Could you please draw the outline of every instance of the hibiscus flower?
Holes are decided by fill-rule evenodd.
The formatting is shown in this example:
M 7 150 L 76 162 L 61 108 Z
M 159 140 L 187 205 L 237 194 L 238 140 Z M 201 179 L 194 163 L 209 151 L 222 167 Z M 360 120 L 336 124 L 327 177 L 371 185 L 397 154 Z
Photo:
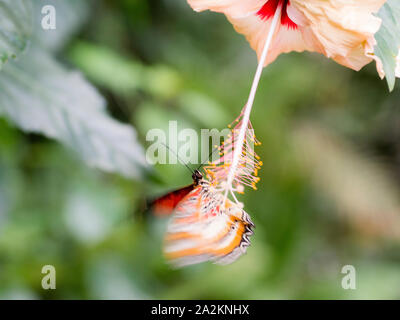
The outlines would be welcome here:
M 238 32 L 244 34 L 252 47 L 257 53 L 259 61 L 248 99 L 232 131 L 231 137 L 221 146 L 221 158 L 206 169 L 208 175 L 214 183 L 215 189 L 224 194 L 225 200 L 230 195 L 239 204 L 234 192 L 242 192 L 245 185 L 250 186 L 254 188 L 259 179 L 256 174 L 262 164 L 252 148 L 252 144 L 257 144 L 250 121 L 250 116 L 263 67 L 276 59 L 280 54 L 295 51 L 301 52 L 306 50 L 320 53 L 349 68 L 358 70 L 375 59 L 381 76 L 384 74 L 382 61 L 373 53 L 376 42 L 374 35 L 381 27 L 381 19 L 375 15 L 387 0 L 188 0 L 189 4 L 197 11 L 208 10 L 224 13 Z M 250 169 L 245 165 L 250 164 Z
M 195 11 L 209 10 L 224 13 L 238 32 L 244 34 L 260 59 L 265 44 L 266 36 L 270 30 L 273 18 L 277 10 L 281 7 L 280 21 L 275 28 L 271 44 L 264 65 L 268 64 L 275 60 L 279 54 L 294 51 L 301 52 L 306 50 L 320 53 L 340 64 L 355 70 L 358 70 L 373 60 L 371 49 L 375 44 L 374 34 L 379 30 L 382 20 L 374 15 L 387 0 L 187 0 Z

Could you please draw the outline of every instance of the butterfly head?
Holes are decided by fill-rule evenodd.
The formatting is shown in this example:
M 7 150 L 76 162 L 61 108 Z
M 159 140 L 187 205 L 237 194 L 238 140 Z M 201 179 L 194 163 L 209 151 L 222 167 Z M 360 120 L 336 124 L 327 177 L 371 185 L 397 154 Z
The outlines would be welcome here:
M 192 179 L 193 179 L 195 185 L 198 185 L 199 183 L 203 178 L 203 176 L 199 170 L 195 170 L 192 175 Z

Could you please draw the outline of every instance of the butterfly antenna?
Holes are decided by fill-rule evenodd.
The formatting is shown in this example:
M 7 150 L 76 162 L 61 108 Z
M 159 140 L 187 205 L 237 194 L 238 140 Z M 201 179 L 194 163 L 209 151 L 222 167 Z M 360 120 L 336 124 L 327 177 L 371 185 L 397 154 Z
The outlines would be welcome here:
M 207 160 L 200 164 L 199 167 L 195 170 L 198 170 L 208 162 L 210 158 L 216 150 L 218 150 L 219 147 L 215 147 L 210 153 L 208 156 Z
M 162 144 L 170 151 L 175 154 L 180 163 L 182 164 L 193 174 L 194 172 L 185 162 L 180 159 L 178 153 L 173 150 L 167 145 L 166 144 L 161 142 L 161 144 Z

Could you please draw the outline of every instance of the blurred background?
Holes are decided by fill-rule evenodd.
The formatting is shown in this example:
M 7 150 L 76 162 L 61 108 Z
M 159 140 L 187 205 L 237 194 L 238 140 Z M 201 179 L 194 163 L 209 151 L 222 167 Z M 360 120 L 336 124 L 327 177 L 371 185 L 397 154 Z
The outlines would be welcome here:
M 26 127 L 5 113 L 0 119 L 0 299 L 367 299 L 400 299 L 400 87 L 389 93 L 386 82 L 380 80 L 373 63 L 359 72 L 346 69 L 319 55 L 307 53 L 281 55 L 276 62 L 264 70 L 251 118 L 258 138 L 263 144 L 256 149 L 264 163 L 257 191 L 248 190 L 241 199 L 256 225 L 252 243 L 245 256 L 230 266 L 203 264 L 173 271 L 165 262 L 160 249 L 167 220 L 140 214 L 145 199 L 191 183 L 190 174 L 183 165 L 157 165 L 132 175 L 108 172 L 94 168 L 68 143 L 60 143 Z M 4 66 L 4 72 L 16 76 L 16 71 L 38 46 L 65 70 L 78 70 L 105 100 L 108 114 L 119 122 L 135 129 L 139 143 L 146 149 L 146 133 L 153 128 L 167 129 L 169 120 L 177 120 L 180 128 L 216 128 L 221 130 L 236 118 L 247 98 L 256 65 L 256 56 L 243 37 L 235 32 L 223 15 L 207 12 L 199 14 L 192 11 L 185 0 L 118 0 L 66 1 L 34 1 L 33 35 L 22 56 Z M 57 8 L 57 29 L 49 31 L 40 29 L 40 7 L 50 2 Z M 46 72 L 51 63 L 40 57 L 40 69 L 32 71 L 25 85 L 56 81 Z M 49 263 L 57 269 L 57 290 L 43 290 L 41 268 Z M 344 290 L 341 285 L 344 265 L 353 265 L 356 270 L 356 290 Z M 101 121 L 85 112 L 89 105 L 83 92 L 69 108 L 78 108 L 87 122 L 100 127 Z M 30 98 L 8 87 L 13 96 L 12 107 L 21 101 L 26 105 L 43 92 L 36 88 Z M 0 104 L 12 101 L 1 92 L 9 81 L 0 75 Z M 43 104 L 51 109 L 56 98 Z M 32 116 L 28 122 L 32 125 L 37 119 Z M 49 130 L 45 135 L 55 138 Z

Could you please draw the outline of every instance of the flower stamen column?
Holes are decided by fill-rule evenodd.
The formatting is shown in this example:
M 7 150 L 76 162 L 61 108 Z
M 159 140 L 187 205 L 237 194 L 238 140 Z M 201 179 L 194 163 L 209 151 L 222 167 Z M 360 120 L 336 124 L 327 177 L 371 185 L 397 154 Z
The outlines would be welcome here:
M 250 114 L 252 109 L 253 104 L 265 61 L 275 32 L 281 18 L 282 8 L 282 3 L 280 3 L 274 15 L 266 40 L 261 57 L 260 57 L 258 65 L 252 85 L 248 100 L 244 108 L 242 122 L 238 136 L 234 145 L 234 152 L 226 183 L 226 188 L 224 196 L 224 202 L 227 197 L 229 192 L 232 191 L 232 184 L 234 180 L 238 166 L 243 147 L 246 131 L 249 125 Z

